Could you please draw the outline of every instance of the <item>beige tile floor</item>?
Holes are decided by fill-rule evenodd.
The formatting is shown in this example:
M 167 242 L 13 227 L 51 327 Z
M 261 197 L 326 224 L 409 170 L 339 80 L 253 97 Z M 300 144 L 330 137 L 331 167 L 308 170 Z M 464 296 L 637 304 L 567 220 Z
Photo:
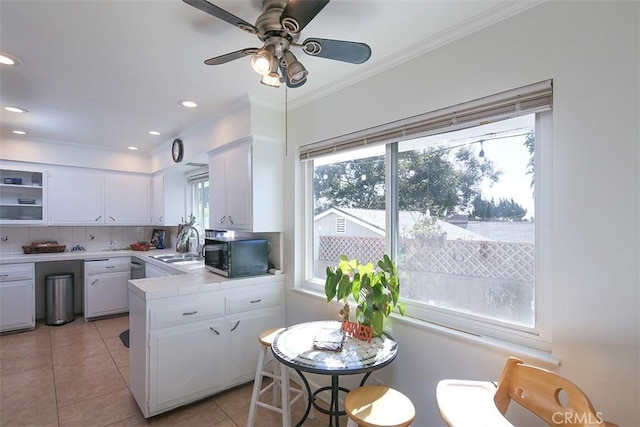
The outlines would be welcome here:
M 35 426 L 39 427 L 58 426 L 142 426 L 146 425 L 173 426 L 245 427 L 251 399 L 252 383 L 245 384 L 200 401 L 148 419 L 143 417 L 129 391 L 129 351 L 119 339 L 119 334 L 128 328 L 128 316 L 121 316 L 89 322 L 80 317 L 69 323 L 59 326 L 46 326 L 39 320 L 35 330 L 0 336 L 0 426 Z M 258 407 L 255 426 L 276 427 L 282 425 L 279 414 Z M 328 416 L 316 414 L 315 419 L 305 421 L 305 427 L 328 426 Z M 303 412 L 302 401 L 293 405 L 292 420 L 299 420 Z M 340 424 L 346 426 L 346 418 Z

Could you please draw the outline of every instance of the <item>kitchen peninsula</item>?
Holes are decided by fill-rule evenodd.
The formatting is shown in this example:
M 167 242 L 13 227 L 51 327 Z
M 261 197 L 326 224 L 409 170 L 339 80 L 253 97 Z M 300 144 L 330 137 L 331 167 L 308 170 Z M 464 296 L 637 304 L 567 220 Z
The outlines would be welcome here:
M 250 380 L 255 375 L 257 335 L 266 327 L 283 326 L 282 300 L 284 284 L 284 275 L 266 275 L 237 279 L 228 279 L 209 272 L 200 267 L 191 270 L 189 274 L 133 280 L 129 281 L 130 369 L 130 390 L 145 417 L 150 417 Z

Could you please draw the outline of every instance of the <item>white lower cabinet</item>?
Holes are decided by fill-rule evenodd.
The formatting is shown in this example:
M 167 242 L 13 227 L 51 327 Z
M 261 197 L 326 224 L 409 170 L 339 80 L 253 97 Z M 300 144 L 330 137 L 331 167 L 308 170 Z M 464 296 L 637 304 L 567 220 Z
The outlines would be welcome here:
M 224 317 L 219 317 L 210 320 L 195 322 L 151 332 L 149 346 L 149 413 L 154 414 L 219 391 L 224 387 L 225 365 L 226 359 L 223 350 L 226 338 Z
M 130 257 L 125 258 L 121 258 L 97 260 L 89 260 L 84 263 L 85 272 L 84 287 L 84 315 L 85 319 L 89 319 L 113 314 L 126 313 L 128 310 L 128 281 L 130 278 Z
M 227 317 L 227 322 L 229 329 L 229 358 L 230 362 L 229 371 L 229 378 L 228 382 L 229 386 L 234 386 L 248 381 L 254 378 L 257 363 L 259 343 L 258 336 L 263 330 L 282 325 L 282 316 L 280 307 L 271 307 L 273 308 L 232 315 Z
M 35 326 L 35 305 L 34 266 L 33 262 L 23 264 L 14 264 L 0 265 L 0 332 L 4 332 L 25 329 L 33 329 Z
M 133 291 L 129 290 L 130 362 L 130 389 L 143 414 L 147 418 L 194 401 L 253 379 L 257 362 L 258 334 L 264 329 L 282 326 L 282 281 L 273 281 L 257 286 L 241 286 L 231 289 L 146 300 Z
M 148 262 L 147 261 L 145 268 L 145 278 L 162 277 L 166 276 L 175 275 L 175 273 L 173 272 L 158 266 L 152 264 Z

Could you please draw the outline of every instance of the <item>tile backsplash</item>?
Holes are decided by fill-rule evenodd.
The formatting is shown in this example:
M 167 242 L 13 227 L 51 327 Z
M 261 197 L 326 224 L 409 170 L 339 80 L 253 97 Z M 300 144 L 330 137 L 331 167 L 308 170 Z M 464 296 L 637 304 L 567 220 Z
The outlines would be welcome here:
M 23 253 L 22 246 L 30 244 L 35 241 L 56 241 L 61 245 L 66 245 L 66 251 L 70 251 L 76 245 L 82 246 L 88 251 L 128 248 L 130 244 L 139 241 L 150 241 L 154 229 L 163 229 L 167 231 L 166 235 L 169 242 L 165 242 L 165 247 L 170 248 L 176 243 L 177 227 L 131 226 L 60 226 L 38 227 L 12 227 L 0 227 L 0 254 L 17 253 Z

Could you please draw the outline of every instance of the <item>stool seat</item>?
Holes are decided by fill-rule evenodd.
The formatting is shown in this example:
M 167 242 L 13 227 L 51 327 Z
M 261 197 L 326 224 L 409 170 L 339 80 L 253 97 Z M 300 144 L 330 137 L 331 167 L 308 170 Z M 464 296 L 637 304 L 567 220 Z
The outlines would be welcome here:
M 271 328 L 273 329 L 268 329 L 261 332 L 258 337 L 260 344 L 267 347 L 271 347 L 271 345 L 276 335 L 283 330 L 285 329 L 283 328 Z
M 345 402 L 345 410 L 350 420 L 351 420 L 361 427 L 402 427 L 409 426 L 415 418 L 415 408 L 410 399 L 398 391 L 384 386 L 363 386 L 351 391 L 346 395 Z

